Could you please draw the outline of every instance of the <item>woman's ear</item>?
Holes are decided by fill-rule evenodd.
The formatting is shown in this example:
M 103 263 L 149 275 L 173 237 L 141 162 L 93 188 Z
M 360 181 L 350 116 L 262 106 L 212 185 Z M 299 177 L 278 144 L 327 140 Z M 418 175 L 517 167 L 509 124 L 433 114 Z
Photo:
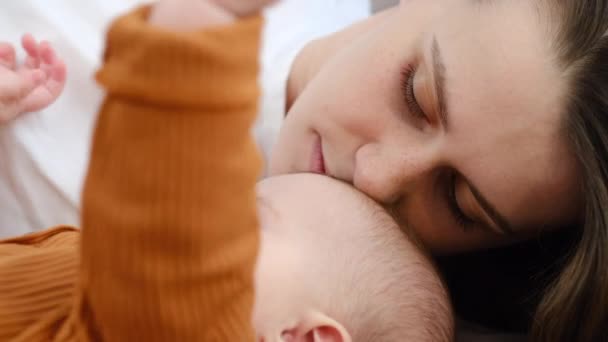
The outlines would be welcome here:
M 285 342 L 352 342 L 351 336 L 346 330 L 343 325 L 324 314 L 319 312 L 315 312 L 308 315 L 293 328 L 283 332 L 281 340 Z

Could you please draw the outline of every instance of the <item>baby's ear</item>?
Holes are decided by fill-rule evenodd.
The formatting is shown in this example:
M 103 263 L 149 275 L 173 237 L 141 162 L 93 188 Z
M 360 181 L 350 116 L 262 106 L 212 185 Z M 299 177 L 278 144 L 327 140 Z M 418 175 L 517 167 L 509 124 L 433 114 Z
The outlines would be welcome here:
M 295 327 L 283 333 L 283 341 L 296 342 L 352 342 L 351 336 L 341 324 L 324 314 L 322 313 L 316 312 L 310 314 L 306 317 Z

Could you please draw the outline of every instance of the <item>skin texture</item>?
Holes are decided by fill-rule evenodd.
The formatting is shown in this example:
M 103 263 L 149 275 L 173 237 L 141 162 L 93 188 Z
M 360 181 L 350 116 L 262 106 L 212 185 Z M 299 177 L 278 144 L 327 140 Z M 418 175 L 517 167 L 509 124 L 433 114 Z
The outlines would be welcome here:
M 257 192 L 262 241 L 256 269 L 254 323 L 260 341 L 372 341 L 374 336 L 399 336 L 383 340 L 450 341 L 453 334 L 453 321 L 448 297 L 439 276 L 428 259 L 407 236 L 402 233 L 394 220 L 376 203 L 346 184 L 318 175 L 298 174 L 267 178 L 258 184 Z
M 66 80 L 66 67 L 62 60 L 57 57 L 51 45 L 47 42 L 38 43 L 31 35 L 25 35 L 22 40 L 22 45 L 27 54 L 26 60 L 22 63 L 17 62 L 15 49 L 12 45 L 0 42 L 0 123 L 7 122 L 26 112 L 30 112 L 40 110 L 54 102 L 63 90 Z
M 444 254 L 498 246 L 530 238 L 560 225 L 577 219 L 579 201 L 576 164 L 561 133 L 561 111 L 565 86 L 550 50 L 543 24 L 534 7 L 523 1 L 507 1 L 485 6 L 476 5 L 471 2 L 414 0 L 401 3 L 399 7 L 382 14 L 382 20 L 372 19 L 349 32 L 329 37 L 327 42 L 314 42 L 318 48 L 333 46 L 328 50 L 307 53 L 320 66 L 304 68 L 305 87 L 299 81 L 289 84 L 301 90 L 290 108 L 272 158 L 271 173 L 322 172 L 349 183 L 385 205 L 435 253 Z M 474 195 L 470 184 L 474 184 L 478 191 L 509 223 L 511 232 L 503 232 Z M 441 121 L 440 95 L 433 86 L 438 80 L 436 69 L 445 69 L 443 80 L 447 125 Z M 407 70 L 413 70 L 413 95 L 422 112 L 418 112 L 404 92 Z M 449 198 L 452 190 L 458 207 L 467 216 L 465 228 L 451 209 Z M 318 169 L 318 154 L 314 148 L 320 143 L 325 168 Z M 443 67 L 438 67 L 433 61 L 434 50 L 439 52 Z

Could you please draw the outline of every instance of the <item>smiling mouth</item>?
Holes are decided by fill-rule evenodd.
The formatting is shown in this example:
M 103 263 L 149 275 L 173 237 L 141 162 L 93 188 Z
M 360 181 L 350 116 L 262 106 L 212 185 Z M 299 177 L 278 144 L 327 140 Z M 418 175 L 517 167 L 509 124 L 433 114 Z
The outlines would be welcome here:
M 319 174 L 326 174 L 325 162 L 323 154 L 321 138 L 320 135 L 316 134 L 316 138 L 314 142 L 312 155 L 311 156 L 311 172 Z

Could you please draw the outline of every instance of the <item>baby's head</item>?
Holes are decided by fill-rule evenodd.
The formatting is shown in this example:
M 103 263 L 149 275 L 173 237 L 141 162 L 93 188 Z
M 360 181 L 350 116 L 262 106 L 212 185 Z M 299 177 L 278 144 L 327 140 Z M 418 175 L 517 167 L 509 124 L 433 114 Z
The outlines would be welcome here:
M 262 244 L 256 271 L 256 302 L 254 312 L 254 324 L 260 341 L 312 341 L 316 342 L 375 341 L 450 341 L 453 334 L 453 319 L 447 293 L 430 261 L 399 228 L 390 216 L 377 204 L 349 186 L 324 176 L 312 175 L 290 175 L 267 179 L 258 185 L 258 200 L 262 231 Z

